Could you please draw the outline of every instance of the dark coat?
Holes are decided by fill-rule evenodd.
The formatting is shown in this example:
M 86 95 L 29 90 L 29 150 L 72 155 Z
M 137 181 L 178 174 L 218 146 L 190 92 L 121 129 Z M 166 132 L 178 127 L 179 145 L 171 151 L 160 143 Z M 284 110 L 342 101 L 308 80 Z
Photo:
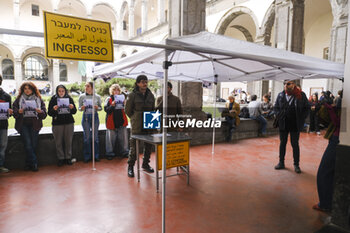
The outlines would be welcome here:
M 295 97 L 294 105 L 295 103 L 296 115 L 296 121 L 297 129 L 299 132 L 303 130 L 305 121 L 310 111 L 310 107 L 309 102 L 304 92 L 301 92 L 302 98 L 300 99 L 296 99 Z M 283 107 L 287 105 L 286 93 L 283 91 L 278 94 L 274 107 L 275 114 L 278 115 L 278 114 L 283 108 Z M 285 116 L 280 118 L 278 123 L 279 125 L 279 130 L 285 130 L 286 126 Z
M 65 98 L 69 98 L 69 103 L 74 105 L 73 109 L 70 110 L 70 114 L 58 114 L 58 111 L 54 110 L 53 108 L 56 104 L 57 106 L 57 95 L 53 95 L 49 103 L 48 111 L 48 115 L 52 117 L 52 125 L 57 125 L 70 124 L 75 122 L 73 116 L 71 116 L 77 112 L 77 109 L 73 100 L 70 96 L 63 97 Z
M 45 104 L 42 99 L 40 99 L 41 103 L 41 107 L 42 113 L 37 114 L 37 117 L 35 117 L 31 118 L 32 122 L 33 128 L 35 131 L 41 131 L 39 130 L 43 127 L 42 120 L 46 118 L 47 115 L 46 110 Z M 13 113 L 14 117 L 16 120 L 15 124 L 15 128 L 20 134 L 21 132 L 21 131 L 23 123 L 23 114 L 20 114 L 19 111 L 19 102 L 20 98 L 19 97 L 14 101 L 13 106 Z
M 0 88 L 0 102 L 8 102 L 9 104 L 9 108 L 11 108 L 11 96 L 4 91 L 2 90 L 4 89 Z M 0 120 L 0 129 L 7 129 L 8 127 L 8 120 L 6 119 L 2 120 Z
M 125 112 L 130 119 L 131 123 L 132 134 L 145 134 L 150 133 L 150 130 L 147 130 L 143 129 L 143 112 L 148 111 L 154 111 L 155 109 L 155 98 L 151 91 L 147 88 L 145 95 L 144 95 L 140 92 L 138 88 L 134 88 L 133 92 L 129 94 L 125 105 Z

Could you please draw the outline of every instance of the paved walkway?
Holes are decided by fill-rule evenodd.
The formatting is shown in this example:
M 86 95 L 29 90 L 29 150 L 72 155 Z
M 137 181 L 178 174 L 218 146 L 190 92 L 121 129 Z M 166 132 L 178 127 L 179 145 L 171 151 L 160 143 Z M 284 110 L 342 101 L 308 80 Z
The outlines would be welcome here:
M 278 136 L 241 140 L 228 144 L 224 143 L 216 145 L 216 154 L 211 156 L 211 145 L 191 147 L 191 184 L 187 187 L 185 177 L 172 177 L 167 180 L 167 232 L 174 233 L 180 232 L 197 233 L 217 232 L 262 233 L 280 232 L 287 233 L 310 233 L 322 228 L 327 215 L 312 210 L 311 206 L 317 202 L 316 183 L 315 175 L 323 152 L 327 144 L 326 140 L 321 137 L 302 133 L 300 141 L 301 149 L 301 168 L 303 173 L 299 175 L 293 172 L 291 146 L 288 144 L 286 170 L 277 171 L 273 169 L 278 160 Z M 114 233 L 137 232 L 156 233 L 161 232 L 161 193 L 155 193 L 155 180 L 145 174 L 141 174 L 141 183 L 126 176 L 126 159 L 115 159 L 111 161 L 106 160 L 96 163 L 97 171 L 91 171 L 91 165 L 80 162 L 60 168 L 53 166 L 41 167 L 38 173 L 19 171 L 13 171 L 7 174 L 0 174 L 0 232 L 9 233 Z

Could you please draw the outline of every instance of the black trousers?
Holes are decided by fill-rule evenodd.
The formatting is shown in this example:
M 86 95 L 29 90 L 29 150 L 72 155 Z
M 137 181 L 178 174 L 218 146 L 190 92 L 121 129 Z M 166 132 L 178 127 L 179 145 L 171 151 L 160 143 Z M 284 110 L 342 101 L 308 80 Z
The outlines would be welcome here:
M 336 148 L 339 143 L 339 136 L 333 136 L 329 139 L 329 143 L 324 153 L 319 166 L 317 174 L 317 188 L 320 202 L 319 203 L 319 207 L 326 209 L 331 209 L 332 207 L 333 188 L 336 158 Z
M 288 134 L 290 134 L 291 144 L 293 149 L 293 153 L 294 165 L 299 165 L 300 157 L 299 140 L 300 132 L 299 132 L 295 130 L 290 130 L 286 129 L 288 130 L 281 130 L 279 131 L 280 135 L 280 140 L 279 155 L 279 159 L 281 163 L 284 163 L 286 151 L 286 146 L 288 139 Z
M 318 117 L 317 112 L 313 111 L 311 111 L 310 114 L 310 131 L 315 131 L 316 129 L 316 132 L 319 132 L 320 130 L 318 119 Z
M 129 165 L 134 166 L 135 162 L 137 158 L 136 151 L 136 139 L 130 138 L 130 148 L 128 162 Z M 152 144 L 146 143 L 144 143 L 144 151 L 143 164 L 148 164 L 150 161 L 150 157 L 152 150 Z M 140 151 L 139 152 L 140 154 Z

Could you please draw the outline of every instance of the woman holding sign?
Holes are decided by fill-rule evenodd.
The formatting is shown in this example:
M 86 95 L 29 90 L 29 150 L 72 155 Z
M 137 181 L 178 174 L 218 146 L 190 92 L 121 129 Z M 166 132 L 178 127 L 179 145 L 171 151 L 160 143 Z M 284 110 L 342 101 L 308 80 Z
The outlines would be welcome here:
M 93 82 L 87 82 L 85 86 L 85 92 L 79 98 L 79 110 L 84 111 L 82 121 L 83 132 L 84 138 L 84 162 L 89 162 L 92 158 L 92 112 L 95 111 L 94 126 L 94 133 L 95 157 L 95 161 L 99 162 L 99 142 L 98 135 L 99 119 L 97 111 L 102 111 L 101 103 L 101 99 L 99 95 L 95 94 L 95 101 L 96 102 L 92 103 L 93 91 L 94 91 Z
M 38 140 L 38 136 L 39 132 L 43 125 L 41 121 L 47 117 L 45 105 L 37 88 L 32 82 L 25 82 L 21 85 L 18 96 L 13 104 L 13 113 L 16 120 L 15 125 L 16 130 L 20 133 L 22 139 L 24 144 L 27 156 L 26 157 L 26 164 L 25 169 L 27 170 L 38 171 L 37 160 L 35 152 Z
M 52 130 L 56 145 L 57 154 L 58 160 L 58 166 L 62 166 L 65 162 L 69 165 L 72 165 L 71 159 L 72 157 L 72 144 L 74 132 L 74 120 L 73 116 L 77 111 L 76 107 L 72 98 L 68 95 L 68 91 L 64 85 L 58 85 L 56 89 L 56 93 L 51 99 L 49 103 L 48 111 L 48 115 L 52 116 Z
M 5 152 L 7 147 L 8 139 L 8 119 L 13 113 L 12 107 L 11 104 L 11 96 L 8 94 L 0 87 L 0 169 L 0 173 L 5 173 L 10 171 L 5 166 L 4 168 L 5 156 Z M 1 74 L 0 75 L 0 86 L 1 86 L 3 80 Z
M 106 136 L 106 153 L 107 159 L 111 160 L 115 155 L 114 151 L 115 143 L 117 143 L 119 150 L 118 149 L 119 156 L 128 157 L 127 136 L 126 126 L 128 125 L 128 121 L 124 111 L 124 107 L 126 99 L 126 96 L 122 93 L 119 84 L 114 84 L 109 88 L 110 96 L 106 98 L 104 110 L 107 113 L 106 118 L 106 129 L 107 127 Z

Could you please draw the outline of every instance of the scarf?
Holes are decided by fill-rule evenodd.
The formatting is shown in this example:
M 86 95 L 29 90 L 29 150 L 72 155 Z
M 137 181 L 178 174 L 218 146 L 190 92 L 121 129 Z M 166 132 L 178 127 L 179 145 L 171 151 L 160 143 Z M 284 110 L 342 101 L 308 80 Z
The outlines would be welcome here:
M 302 96 L 301 94 L 301 90 L 295 86 L 293 90 L 291 91 L 287 90 L 286 93 L 287 95 L 291 95 L 295 97 L 296 99 L 301 100 Z
M 29 96 L 28 96 L 24 93 L 20 96 L 19 105 L 19 109 L 22 109 L 22 107 L 25 102 L 25 101 L 30 100 L 34 100 L 36 103 L 37 108 L 41 109 L 41 99 L 34 94 L 33 94 Z

